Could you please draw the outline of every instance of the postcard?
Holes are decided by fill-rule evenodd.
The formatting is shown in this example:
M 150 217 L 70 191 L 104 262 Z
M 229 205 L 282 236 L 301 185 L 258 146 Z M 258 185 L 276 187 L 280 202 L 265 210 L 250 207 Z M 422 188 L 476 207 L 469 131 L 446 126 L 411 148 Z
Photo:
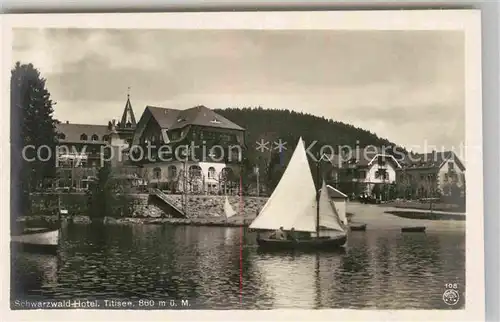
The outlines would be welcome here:
M 483 199 L 480 12 L 475 10 L 234 12 L 99 14 L 15 14 L 2 16 L 3 99 L 2 166 L 2 227 L 5 238 L 2 253 L 9 257 L 1 272 L 11 285 L 4 288 L 3 308 L 9 320 L 233 320 L 447 321 L 484 319 Z

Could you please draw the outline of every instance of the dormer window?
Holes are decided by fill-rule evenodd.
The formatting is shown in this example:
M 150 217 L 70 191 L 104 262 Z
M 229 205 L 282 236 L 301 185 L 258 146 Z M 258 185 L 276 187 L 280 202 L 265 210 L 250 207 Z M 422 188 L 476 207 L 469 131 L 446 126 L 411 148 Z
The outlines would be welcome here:
M 85 141 L 87 141 L 88 137 L 86 134 L 81 134 L 80 139 L 80 140 Z
M 66 137 L 64 133 L 59 133 L 58 136 L 59 139 L 64 140 Z
M 177 121 L 178 123 L 186 121 L 185 120 L 185 118 L 178 118 Z
M 215 124 L 220 124 L 221 122 L 215 118 L 209 122 Z
M 95 134 L 93 134 L 91 138 L 92 141 L 98 141 L 98 136 Z

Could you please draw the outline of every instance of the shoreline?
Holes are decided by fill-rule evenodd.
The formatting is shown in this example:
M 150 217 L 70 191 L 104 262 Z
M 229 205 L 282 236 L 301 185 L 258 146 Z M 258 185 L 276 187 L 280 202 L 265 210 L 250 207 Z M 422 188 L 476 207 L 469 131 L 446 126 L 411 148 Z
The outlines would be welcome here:
M 414 201 L 396 202 L 393 201 L 385 203 L 377 205 L 379 206 L 395 208 L 402 211 L 404 210 L 415 211 L 425 211 L 430 212 L 430 203 L 422 203 Z M 439 212 L 455 214 L 459 215 L 464 213 L 465 208 L 461 206 L 451 204 L 435 203 L 433 206 L 433 212 Z
M 448 212 L 450 213 L 440 212 L 420 211 L 413 209 L 402 210 L 398 208 L 397 210 L 388 210 L 384 212 L 398 217 L 410 219 L 432 220 L 437 221 L 449 220 L 450 221 L 466 221 L 466 214 Z
M 248 227 L 251 222 L 255 217 L 242 218 L 241 216 L 235 216 L 228 221 L 223 217 L 201 217 L 183 218 L 161 217 L 141 217 L 124 217 L 120 218 L 110 217 L 104 217 L 101 222 L 106 225 L 128 225 L 132 224 L 149 225 L 197 226 L 198 227 L 226 227 L 230 228 L 243 227 Z M 423 210 L 404 210 L 394 208 L 383 211 L 384 213 L 398 217 L 408 219 L 442 221 L 466 221 L 465 215 L 454 213 L 435 212 L 431 213 Z M 40 225 L 57 222 L 58 218 L 54 215 L 40 215 L 38 216 L 27 216 L 18 218 L 17 222 L 23 223 L 28 227 L 36 224 Z M 90 217 L 86 215 L 76 215 L 72 216 L 65 216 L 61 217 L 62 221 L 67 223 L 82 224 L 91 224 L 92 222 Z M 347 216 L 349 224 L 355 225 L 360 224 L 362 220 L 358 222 L 356 214 L 348 211 Z

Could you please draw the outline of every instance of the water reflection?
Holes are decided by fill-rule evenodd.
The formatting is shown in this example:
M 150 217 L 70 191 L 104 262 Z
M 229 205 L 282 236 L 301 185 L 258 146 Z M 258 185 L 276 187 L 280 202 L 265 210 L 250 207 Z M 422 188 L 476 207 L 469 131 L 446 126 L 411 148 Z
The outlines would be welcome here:
M 270 309 L 275 308 L 376 308 L 385 309 L 422 308 L 450 308 L 441 301 L 445 283 L 460 283 L 462 293 L 465 292 L 465 237 L 462 231 L 404 235 L 397 231 L 369 231 L 351 234 L 345 252 L 299 253 L 270 253 L 257 251 L 254 234 L 246 233 L 242 236 L 239 228 L 198 227 L 150 225 L 97 226 L 72 224 L 64 227 L 60 257 L 23 254 L 13 254 L 12 267 L 12 297 L 19 299 L 38 297 L 58 299 L 100 297 L 120 299 L 196 299 L 201 308 L 229 309 L 248 308 Z

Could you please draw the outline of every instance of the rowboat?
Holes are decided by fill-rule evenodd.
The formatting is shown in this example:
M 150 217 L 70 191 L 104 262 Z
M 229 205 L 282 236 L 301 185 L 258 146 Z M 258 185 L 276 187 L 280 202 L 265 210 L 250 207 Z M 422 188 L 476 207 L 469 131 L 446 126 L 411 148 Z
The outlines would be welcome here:
M 350 224 L 349 226 L 351 231 L 366 231 L 366 226 L 368 225 L 364 224 Z
M 267 232 L 281 230 L 289 234 L 293 230 L 295 236 L 306 235 L 307 237 L 295 237 L 288 239 L 276 239 L 271 236 L 257 237 L 257 243 L 260 248 L 273 250 L 280 249 L 315 249 L 320 250 L 341 248 L 347 243 L 347 223 L 341 220 L 334 204 L 330 200 L 324 179 L 321 190 L 317 191 L 309 165 L 303 140 L 301 137 L 281 179 L 268 200 L 258 215 L 248 227 L 252 230 Z M 319 164 L 322 158 L 317 162 L 318 176 L 319 181 Z
M 60 229 L 48 228 L 29 228 L 24 230 L 22 234 L 16 235 L 11 236 L 11 247 L 17 251 L 53 254 L 57 253 L 58 243 L 59 245 L 59 239 Z
M 425 226 L 418 226 L 414 227 L 405 227 L 401 228 L 401 231 L 404 232 L 425 232 L 426 228 Z
M 61 207 L 61 198 L 58 194 L 58 222 L 57 227 L 30 228 L 26 228 L 19 234 L 11 234 L 11 248 L 16 251 L 46 254 L 56 254 L 59 244 L 61 221 L 61 215 L 68 215 L 68 210 Z

